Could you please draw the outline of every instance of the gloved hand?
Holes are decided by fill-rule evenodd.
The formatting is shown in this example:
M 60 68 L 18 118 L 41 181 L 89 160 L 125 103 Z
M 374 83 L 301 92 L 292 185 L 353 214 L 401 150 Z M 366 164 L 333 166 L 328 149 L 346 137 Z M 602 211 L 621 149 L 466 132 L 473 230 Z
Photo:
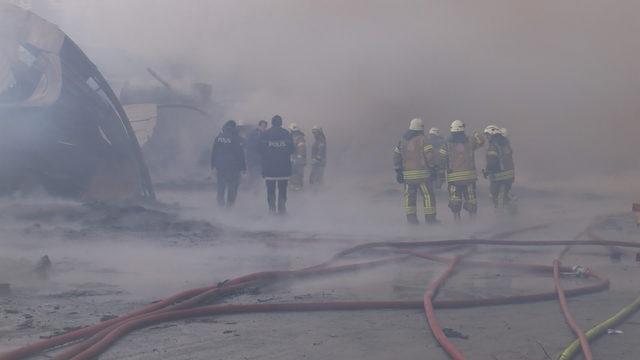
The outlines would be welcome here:
M 396 180 L 399 184 L 403 184 L 404 182 L 404 178 L 402 170 L 396 170 Z

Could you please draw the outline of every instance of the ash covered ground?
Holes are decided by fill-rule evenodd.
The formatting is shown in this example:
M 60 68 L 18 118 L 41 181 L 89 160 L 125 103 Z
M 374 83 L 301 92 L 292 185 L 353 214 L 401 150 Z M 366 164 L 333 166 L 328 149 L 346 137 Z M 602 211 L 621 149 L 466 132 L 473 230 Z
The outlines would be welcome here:
M 440 204 L 442 225 L 409 227 L 404 224 L 398 187 L 389 183 L 362 185 L 343 183 L 320 192 L 291 193 L 289 217 L 268 217 L 262 189 L 241 194 L 237 208 L 228 212 L 216 208 L 213 190 L 164 189 L 159 192 L 160 204 L 110 206 L 99 204 L 84 204 L 41 197 L 5 200 L 1 204 L 0 283 L 11 283 L 11 295 L 0 296 L 0 351 L 110 319 L 186 289 L 206 286 L 256 271 L 297 269 L 326 261 L 337 252 L 360 243 L 387 240 L 433 240 L 474 237 L 483 238 L 505 231 L 543 223 L 549 227 L 516 235 L 515 239 L 572 239 L 596 218 L 598 233 L 608 239 L 636 239 L 637 232 L 632 214 L 621 211 L 629 207 L 628 199 L 621 195 L 597 196 L 590 193 L 549 191 L 521 186 L 514 191 L 519 197 L 519 214 L 514 217 L 495 217 L 484 188 L 480 187 L 481 212 L 477 221 L 456 228 Z M 141 359 L 164 358 L 187 359 L 285 359 L 364 358 L 447 359 L 430 333 L 422 310 L 374 310 L 370 311 L 247 314 L 197 318 L 161 324 L 132 333 L 102 355 L 102 359 Z M 473 359 L 543 359 L 558 354 L 573 338 L 561 315 L 557 301 L 539 303 L 436 311 L 441 324 L 468 338 L 453 338 L 457 347 Z M 423 260 L 414 260 L 367 270 L 275 284 L 227 298 L 223 303 L 270 303 L 349 300 L 421 300 L 427 284 L 446 267 Z M 564 264 L 586 266 L 612 279 L 610 291 L 573 298 L 568 302 L 579 324 L 586 329 L 610 316 L 638 296 L 638 265 L 633 251 L 623 251 L 619 257 L 600 247 L 573 247 L 565 257 Z M 478 298 L 553 290 L 552 278 L 505 270 L 462 267 L 438 294 L 438 299 Z M 472 258 L 550 265 L 562 248 L 508 248 L 480 247 Z M 625 333 L 600 339 L 593 347 L 596 358 L 633 359 L 640 328 L 634 317 L 619 329 Z M 48 255 L 52 267 L 45 272 L 36 270 L 41 256 Z M 563 284 L 569 288 L 585 280 L 569 279 Z M 441 203 L 446 199 L 444 192 L 437 194 Z

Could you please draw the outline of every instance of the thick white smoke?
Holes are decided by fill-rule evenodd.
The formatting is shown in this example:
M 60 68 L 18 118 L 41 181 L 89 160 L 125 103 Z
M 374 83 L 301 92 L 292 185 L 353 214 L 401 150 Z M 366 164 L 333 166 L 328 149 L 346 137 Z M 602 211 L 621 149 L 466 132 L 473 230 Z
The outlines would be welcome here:
M 59 0 L 34 9 L 58 24 L 91 53 L 92 49 L 101 48 L 100 54 L 126 54 L 137 61 L 123 63 L 104 56 L 95 59 L 111 76 L 136 74 L 143 79 L 146 65 L 169 72 L 171 64 L 186 64 L 191 78 L 214 83 L 214 96 L 227 105 L 227 117 L 252 122 L 279 113 L 288 121 L 295 121 L 308 131 L 316 123 L 327 129 L 333 166 L 355 174 L 390 174 L 390 149 L 412 117 L 422 116 L 428 124 L 446 128 L 453 119 L 464 119 L 471 128 L 480 128 L 492 121 L 509 128 L 515 148 L 520 176 L 534 180 L 571 180 L 619 176 L 640 167 L 633 147 L 640 133 L 637 119 L 640 114 L 639 43 L 635 38 L 640 28 L 635 16 L 640 10 L 640 2 L 627 0 L 610 3 L 594 0 L 517 2 L 506 0 L 404 1 L 221 0 Z

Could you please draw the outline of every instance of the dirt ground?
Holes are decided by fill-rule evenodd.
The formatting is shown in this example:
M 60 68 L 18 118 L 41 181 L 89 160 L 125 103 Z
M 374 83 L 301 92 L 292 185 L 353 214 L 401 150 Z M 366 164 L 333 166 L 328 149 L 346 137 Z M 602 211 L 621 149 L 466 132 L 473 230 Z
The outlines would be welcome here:
M 514 217 L 495 216 L 482 183 L 480 196 L 481 212 L 476 220 L 457 227 L 452 223 L 443 192 L 438 194 L 441 226 L 406 227 L 397 186 L 387 183 L 368 185 L 344 183 L 318 191 L 291 194 L 287 218 L 267 216 L 262 189 L 242 192 L 236 209 L 229 211 L 216 209 L 213 191 L 166 188 L 159 190 L 160 205 L 123 206 L 89 205 L 41 197 L 0 200 L 0 283 L 11 283 L 11 295 L 0 295 L 0 352 L 125 313 L 183 290 L 208 285 L 256 271 L 295 269 L 321 263 L 339 251 L 363 242 L 409 239 L 433 240 L 490 236 L 503 231 L 547 223 L 546 228 L 516 235 L 514 239 L 562 240 L 573 238 L 598 216 L 598 233 L 608 239 L 638 240 L 638 233 L 630 209 L 632 200 L 616 194 L 568 193 L 522 187 L 514 189 L 519 198 L 519 214 Z M 252 314 L 199 318 L 167 323 L 133 332 L 102 355 L 101 359 L 158 359 L 448 359 L 430 333 L 422 310 Z M 435 311 L 441 324 L 468 337 L 451 339 L 470 359 L 553 359 L 573 338 L 554 300 L 540 303 Z M 264 303 L 349 300 L 420 300 L 428 283 L 444 270 L 444 266 L 417 259 L 369 270 L 284 283 L 224 300 L 228 303 Z M 569 299 L 569 305 L 578 323 L 587 330 L 634 300 L 640 293 L 639 265 L 633 251 L 624 251 L 619 259 L 600 247 L 573 247 L 564 258 L 564 265 L 584 265 L 612 279 L 609 291 Z M 463 267 L 441 290 L 437 299 L 475 298 L 553 290 L 552 278 L 503 270 Z M 600 359 L 636 359 L 640 320 L 635 315 L 619 328 L 624 334 L 604 336 L 593 344 L 594 357 Z M 561 248 L 511 248 L 479 247 L 472 258 L 551 265 Z M 53 264 L 47 272 L 36 272 L 37 262 L 46 254 Z M 582 284 L 585 280 L 567 279 L 565 286 Z

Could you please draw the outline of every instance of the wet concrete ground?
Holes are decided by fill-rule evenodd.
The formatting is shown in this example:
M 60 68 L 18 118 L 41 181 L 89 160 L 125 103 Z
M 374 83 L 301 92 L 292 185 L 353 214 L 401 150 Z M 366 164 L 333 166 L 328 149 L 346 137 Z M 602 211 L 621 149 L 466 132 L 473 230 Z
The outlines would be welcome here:
M 506 230 L 549 222 L 549 228 L 520 234 L 515 239 L 571 239 L 600 214 L 617 214 L 600 220 L 599 233 L 608 239 L 638 240 L 638 232 L 630 214 L 625 214 L 631 203 L 622 197 L 585 194 L 565 194 L 518 188 L 520 214 L 516 217 L 497 217 L 490 208 L 485 194 L 481 194 L 481 214 L 475 222 L 454 228 L 440 195 L 441 226 L 406 227 L 397 188 L 391 185 L 359 186 L 345 184 L 316 193 L 291 194 L 288 218 L 274 218 L 267 215 L 262 193 L 242 194 L 236 209 L 229 212 L 215 208 L 213 192 L 173 190 L 159 193 L 164 206 L 115 208 L 48 199 L 6 200 L 0 206 L 0 282 L 11 282 L 12 295 L 0 297 L 0 351 L 126 313 L 182 290 L 211 284 L 255 271 L 294 269 L 323 262 L 341 250 L 362 242 L 401 239 L 440 239 L 487 236 Z M 429 332 L 422 310 L 385 311 L 255 314 L 190 319 L 158 325 L 129 334 L 100 358 L 109 359 L 291 359 L 362 358 L 447 359 Z M 547 359 L 546 351 L 552 358 L 574 338 L 562 319 L 557 301 L 470 309 L 436 310 L 441 324 L 469 337 L 452 340 L 471 359 Z M 445 267 L 417 259 L 392 266 L 277 285 L 225 300 L 232 303 L 262 303 L 350 300 L 421 300 L 425 286 Z M 585 329 L 609 317 L 640 294 L 640 268 L 632 251 L 623 253 L 619 260 L 610 258 L 608 250 L 596 247 L 575 247 L 565 256 L 565 265 L 583 264 L 612 279 L 610 291 L 570 299 L 569 304 L 576 319 Z M 552 278 L 495 269 L 461 268 L 438 295 L 438 299 L 455 299 L 553 290 Z M 595 358 L 633 359 L 640 328 L 635 317 L 619 328 L 624 334 L 600 338 L 593 347 Z M 551 265 L 561 248 L 510 248 L 480 247 L 472 258 Z M 32 270 L 38 260 L 45 253 L 52 259 L 52 268 L 46 278 Z M 578 280 L 567 280 L 565 286 L 577 285 Z

